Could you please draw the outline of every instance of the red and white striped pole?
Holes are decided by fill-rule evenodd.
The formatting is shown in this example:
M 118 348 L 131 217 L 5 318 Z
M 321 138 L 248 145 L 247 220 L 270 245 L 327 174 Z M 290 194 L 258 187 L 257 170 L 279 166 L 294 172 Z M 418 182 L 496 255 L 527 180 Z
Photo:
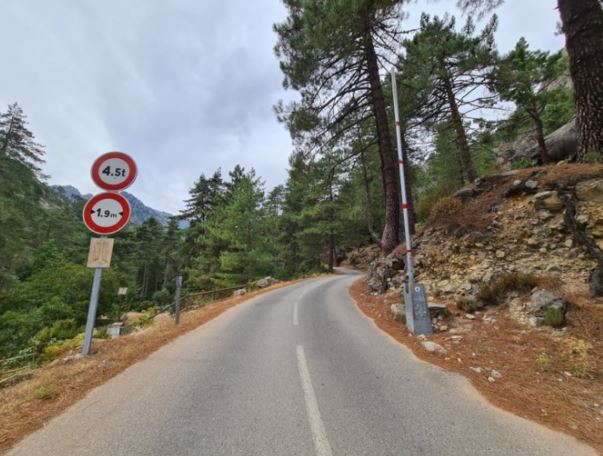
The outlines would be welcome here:
M 402 146 L 398 99 L 396 75 L 396 70 L 392 67 L 391 74 L 391 80 L 393 95 L 393 100 L 395 121 L 399 168 L 402 199 L 402 205 L 404 224 L 404 228 L 406 248 L 406 268 L 408 283 L 408 291 L 412 300 L 414 293 L 414 273 L 412 251 L 412 242 L 410 230 L 409 213 L 409 206 L 407 198 L 405 179 L 403 153 Z

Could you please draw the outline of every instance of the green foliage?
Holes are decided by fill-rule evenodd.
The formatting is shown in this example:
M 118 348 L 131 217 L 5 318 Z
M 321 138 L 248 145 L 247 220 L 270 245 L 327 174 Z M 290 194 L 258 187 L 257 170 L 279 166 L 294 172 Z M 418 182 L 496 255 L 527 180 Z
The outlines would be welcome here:
M 169 290 L 167 289 L 163 289 L 154 293 L 151 300 L 159 306 L 164 306 L 172 302 L 172 296 Z
M 521 38 L 514 49 L 503 59 L 492 77 L 493 86 L 503 100 L 514 102 L 517 106 L 516 117 L 525 114 L 533 125 L 536 136 L 539 141 L 544 141 L 544 136 L 568 122 L 574 115 L 572 90 L 561 88 L 551 89 L 550 85 L 563 75 L 569 73 L 567 58 L 560 52 L 552 55 L 547 52 L 539 51 L 530 51 L 526 38 Z M 543 161 L 550 159 L 546 151 L 541 150 L 541 157 Z
M 553 308 L 547 308 L 543 316 L 543 321 L 544 325 L 549 326 L 555 328 L 559 328 L 565 325 L 565 313 L 563 309 Z
M 143 315 L 142 315 L 132 322 L 132 326 L 139 328 L 143 328 L 143 327 L 147 326 L 153 322 L 153 318 L 157 315 L 159 309 L 156 307 L 150 307 L 145 311 Z
M 514 170 L 530 168 L 536 166 L 537 166 L 537 164 L 534 160 L 526 159 L 528 158 L 524 158 L 522 159 L 514 162 L 511 167 Z
M 537 358 L 537 362 L 540 370 L 544 372 L 546 372 L 550 371 L 552 362 L 552 357 L 547 353 L 545 349 L 541 349 Z
M 77 323 L 74 319 L 68 319 L 64 320 L 56 320 L 51 326 L 43 328 L 31 339 L 30 343 L 36 352 L 41 352 L 49 345 L 54 342 L 61 341 L 74 338 L 81 330 L 82 326 Z

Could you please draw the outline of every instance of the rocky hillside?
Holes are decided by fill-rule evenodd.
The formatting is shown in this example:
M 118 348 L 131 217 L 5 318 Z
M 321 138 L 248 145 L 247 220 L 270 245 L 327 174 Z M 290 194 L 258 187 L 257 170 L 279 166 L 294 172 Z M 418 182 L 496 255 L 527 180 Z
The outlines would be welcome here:
M 515 275 L 547 281 L 567 293 L 577 293 L 601 296 L 603 292 L 601 277 L 593 273 L 598 263 L 597 258 L 603 247 L 603 165 L 572 165 L 562 164 L 510 172 L 478 180 L 474 185 L 464 188 L 453 197 L 441 199 L 433 209 L 427 225 L 415 240 L 417 280 L 425 284 L 430 296 L 469 304 L 476 301 L 475 307 L 485 304 L 483 297 L 484 289 L 501 277 Z M 386 258 L 381 258 L 371 263 L 367 280 L 370 288 L 379 293 L 400 288 L 404 280 L 404 246 L 400 246 L 398 250 Z M 515 307 L 525 306 L 525 302 L 514 302 Z

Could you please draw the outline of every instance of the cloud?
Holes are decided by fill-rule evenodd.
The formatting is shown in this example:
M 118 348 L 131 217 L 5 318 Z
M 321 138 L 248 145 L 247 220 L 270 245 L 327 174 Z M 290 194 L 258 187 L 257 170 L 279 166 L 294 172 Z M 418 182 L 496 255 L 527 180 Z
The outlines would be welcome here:
M 96 156 L 112 149 L 131 153 L 139 162 L 140 174 L 131 191 L 149 205 L 172 212 L 181 209 L 188 190 L 201 173 L 209 174 L 221 166 L 224 173 L 239 163 L 248 168 L 254 167 L 270 187 L 284 182 L 291 144 L 287 131 L 276 121 L 272 108 L 277 99 L 295 96 L 282 90 L 282 78 L 273 49 L 276 39 L 271 25 L 284 19 L 286 11 L 279 0 L 237 1 L 161 0 L 52 0 L 4 1 L 0 18 L 0 38 L 5 45 L 3 51 L 4 70 L 0 73 L 0 105 L 17 101 L 22 105 L 39 140 L 47 146 L 46 172 L 51 175 L 51 183 L 73 184 L 85 192 L 96 192 L 89 176 L 89 168 Z M 509 49 L 523 33 L 537 47 L 560 47 L 561 38 L 554 36 L 556 12 L 538 2 L 508 2 L 502 10 L 498 38 L 502 48 Z M 417 22 L 422 8 L 441 13 L 452 8 L 454 1 L 409 4 L 411 16 L 405 27 Z

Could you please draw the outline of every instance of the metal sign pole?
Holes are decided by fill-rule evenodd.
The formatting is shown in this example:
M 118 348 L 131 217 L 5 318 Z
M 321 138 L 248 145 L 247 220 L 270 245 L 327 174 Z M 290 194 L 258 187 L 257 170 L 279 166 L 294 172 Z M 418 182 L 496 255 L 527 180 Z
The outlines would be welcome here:
M 180 321 L 180 294 L 182 283 L 182 276 L 177 276 L 176 279 L 175 303 L 175 324 L 178 325 Z
M 408 209 L 404 168 L 403 152 L 402 147 L 398 97 L 396 75 L 396 71 L 393 67 L 391 73 L 391 79 L 396 132 L 400 180 L 402 199 L 402 204 L 406 250 L 406 260 L 407 286 L 405 293 L 409 299 L 406 301 L 406 316 L 407 326 L 414 332 L 414 316 L 412 310 L 412 305 L 414 294 L 414 273 L 412 253 L 412 241 L 410 231 L 410 227 Z
M 82 351 L 82 355 L 86 356 L 89 355 L 90 351 L 93 334 L 99 295 L 103 268 L 95 268 L 93 283 L 92 287 L 86 325 L 84 341 Z
M 412 250 L 412 240 L 410 231 L 409 212 L 409 206 L 407 198 L 402 144 L 396 74 L 395 68 L 391 68 L 391 80 L 393 96 L 393 102 L 395 121 L 399 168 L 402 199 L 402 204 L 406 249 L 406 261 L 407 283 L 404 284 L 404 291 L 406 324 L 410 331 L 414 333 L 425 334 L 431 334 L 433 330 L 431 324 L 424 287 L 419 284 L 415 284 Z

